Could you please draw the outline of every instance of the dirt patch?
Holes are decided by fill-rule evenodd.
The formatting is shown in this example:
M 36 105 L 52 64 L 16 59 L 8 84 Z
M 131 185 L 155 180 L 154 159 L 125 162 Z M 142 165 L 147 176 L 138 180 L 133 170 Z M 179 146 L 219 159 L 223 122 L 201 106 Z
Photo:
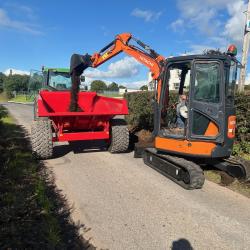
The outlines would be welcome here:
M 151 132 L 147 130 L 140 130 L 140 131 L 136 133 L 136 135 L 138 138 L 139 143 L 143 144 L 144 143 L 148 143 L 153 141 L 153 137 L 152 132 Z

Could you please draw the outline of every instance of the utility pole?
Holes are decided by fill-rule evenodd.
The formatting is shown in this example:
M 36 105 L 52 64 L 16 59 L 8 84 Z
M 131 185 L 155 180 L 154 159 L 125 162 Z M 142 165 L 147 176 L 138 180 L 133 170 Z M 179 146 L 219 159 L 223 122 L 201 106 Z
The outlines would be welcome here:
M 250 35 L 250 3 L 248 0 L 248 6 L 246 14 L 246 20 L 244 32 L 243 46 L 242 51 L 242 67 L 240 73 L 240 77 L 238 87 L 238 92 L 244 92 L 244 88 L 246 76 L 247 63 L 249 47 Z

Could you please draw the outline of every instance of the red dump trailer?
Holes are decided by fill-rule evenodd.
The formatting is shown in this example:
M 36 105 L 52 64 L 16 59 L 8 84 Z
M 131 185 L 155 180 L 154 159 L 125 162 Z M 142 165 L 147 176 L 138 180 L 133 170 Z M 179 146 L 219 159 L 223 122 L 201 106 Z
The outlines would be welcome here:
M 34 103 L 34 120 L 31 127 L 31 142 L 33 151 L 38 158 L 43 159 L 51 158 L 53 154 L 53 142 L 74 141 L 80 141 L 95 140 L 106 140 L 108 150 L 112 153 L 124 152 L 128 149 L 129 143 L 129 134 L 127 125 L 124 119 L 115 117 L 119 115 L 128 115 L 128 108 L 126 100 L 122 99 L 112 98 L 97 95 L 95 92 L 78 92 L 78 104 L 80 111 L 76 112 L 69 112 L 70 100 L 70 91 L 57 91 L 41 90 Z

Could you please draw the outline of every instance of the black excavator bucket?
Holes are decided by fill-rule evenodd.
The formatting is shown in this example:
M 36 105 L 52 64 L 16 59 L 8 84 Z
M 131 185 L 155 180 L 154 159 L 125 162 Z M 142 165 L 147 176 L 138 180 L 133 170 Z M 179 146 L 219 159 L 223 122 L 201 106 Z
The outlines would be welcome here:
M 69 111 L 74 112 L 78 111 L 82 111 L 78 105 L 78 94 L 80 87 L 80 77 L 84 70 L 92 65 L 91 56 L 87 54 L 85 55 L 73 54 L 71 57 L 70 65 L 71 83 L 72 81 L 71 93 L 71 97 L 70 102 Z

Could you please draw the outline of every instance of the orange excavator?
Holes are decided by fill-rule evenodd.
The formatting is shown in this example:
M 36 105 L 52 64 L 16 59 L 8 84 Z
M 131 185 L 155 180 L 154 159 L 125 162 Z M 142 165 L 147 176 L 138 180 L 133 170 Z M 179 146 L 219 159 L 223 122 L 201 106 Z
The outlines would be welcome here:
M 77 111 L 77 92 L 79 88 L 80 76 L 86 68 L 91 67 L 95 68 L 122 52 L 127 54 L 146 66 L 151 72 L 155 86 L 154 113 L 154 146 L 140 150 L 135 150 L 138 156 L 140 152 L 145 164 L 155 169 L 186 189 L 196 189 L 202 187 L 205 180 L 202 166 L 211 165 L 230 174 L 235 177 L 250 180 L 250 166 L 245 162 L 234 159 L 231 155 L 235 136 L 236 120 L 234 101 L 234 92 L 237 76 L 238 62 L 236 58 L 237 50 L 234 45 L 230 46 L 226 54 L 216 51 L 209 51 L 203 54 L 172 57 L 167 59 L 157 53 L 147 45 L 135 38 L 129 33 L 124 33 L 116 36 L 114 40 L 98 52 L 91 55 L 72 54 L 70 69 L 72 77 L 71 109 Z M 174 72 L 178 72 L 179 82 L 177 87 L 180 98 L 179 110 L 175 114 L 169 104 L 169 88 Z M 180 123 L 176 123 L 176 115 Z

